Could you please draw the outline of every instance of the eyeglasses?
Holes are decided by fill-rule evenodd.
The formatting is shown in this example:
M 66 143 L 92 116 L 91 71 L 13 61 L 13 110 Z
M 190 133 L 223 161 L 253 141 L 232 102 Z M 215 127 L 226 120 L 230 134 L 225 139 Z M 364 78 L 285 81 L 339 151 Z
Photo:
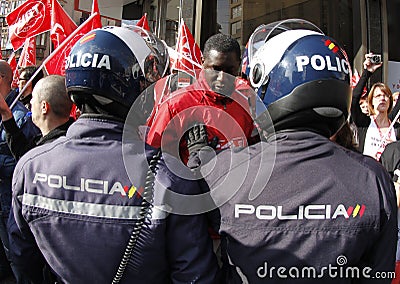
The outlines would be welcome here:
M 383 93 L 379 94 L 373 95 L 373 98 L 380 98 L 378 97 L 390 98 L 391 96 L 390 95 L 385 93 Z

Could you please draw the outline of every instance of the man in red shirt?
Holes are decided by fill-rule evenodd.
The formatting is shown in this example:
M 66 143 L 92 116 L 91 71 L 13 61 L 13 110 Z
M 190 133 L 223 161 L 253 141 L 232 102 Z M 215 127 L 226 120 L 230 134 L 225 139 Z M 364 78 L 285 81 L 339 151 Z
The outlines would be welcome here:
M 251 136 L 254 127 L 249 108 L 249 98 L 236 88 L 244 84 L 241 79 L 237 79 L 240 63 L 240 47 L 236 40 L 227 35 L 217 33 L 206 41 L 203 53 L 204 58 L 203 65 L 204 70 L 200 72 L 198 80 L 193 84 L 175 92 L 160 105 L 156 116 L 150 128 L 146 141 L 151 146 L 178 157 L 186 164 L 188 157 L 188 152 L 186 142 L 184 138 L 186 131 L 196 124 L 206 124 L 209 142 L 214 142 L 213 147 L 218 150 L 230 147 L 244 147 L 248 145 L 248 140 Z

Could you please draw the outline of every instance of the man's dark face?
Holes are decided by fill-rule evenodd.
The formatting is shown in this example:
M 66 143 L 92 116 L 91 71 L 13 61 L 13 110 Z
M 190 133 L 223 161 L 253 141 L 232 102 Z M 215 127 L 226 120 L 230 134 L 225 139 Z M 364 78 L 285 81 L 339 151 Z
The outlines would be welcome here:
M 229 97 L 234 90 L 235 86 L 235 76 L 237 76 L 240 65 L 240 61 L 237 56 L 235 52 L 222 53 L 215 50 L 211 50 L 207 58 L 204 59 L 203 65 L 206 80 L 211 89 L 215 92 Z

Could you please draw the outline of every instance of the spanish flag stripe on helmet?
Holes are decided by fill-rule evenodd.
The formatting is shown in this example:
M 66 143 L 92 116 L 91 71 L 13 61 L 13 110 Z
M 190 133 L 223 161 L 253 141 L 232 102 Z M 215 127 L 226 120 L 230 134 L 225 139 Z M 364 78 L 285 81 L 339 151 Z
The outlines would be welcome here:
M 85 36 L 79 41 L 80 45 L 81 45 L 94 39 L 95 39 L 96 35 L 95 33 L 90 33 L 92 34 L 89 34 Z

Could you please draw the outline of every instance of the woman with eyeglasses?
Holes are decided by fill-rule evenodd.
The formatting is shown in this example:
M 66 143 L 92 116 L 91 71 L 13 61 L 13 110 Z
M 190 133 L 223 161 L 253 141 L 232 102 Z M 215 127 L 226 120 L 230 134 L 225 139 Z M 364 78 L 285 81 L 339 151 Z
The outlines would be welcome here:
M 368 79 L 378 68 L 382 66 L 382 63 L 375 63 L 371 62 L 372 53 L 365 54 L 365 60 L 363 64 L 364 68 L 362 75 L 353 92 L 351 111 L 353 121 L 357 127 L 358 137 L 358 150 L 362 153 L 378 160 L 387 144 L 395 141 L 400 140 L 400 124 L 396 123 L 392 126 L 392 122 L 400 108 L 400 103 L 393 107 L 393 98 L 391 90 L 386 84 L 380 82 L 373 84 L 367 95 L 368 109 L 368 114 L 363 113 L 359 103 Z

